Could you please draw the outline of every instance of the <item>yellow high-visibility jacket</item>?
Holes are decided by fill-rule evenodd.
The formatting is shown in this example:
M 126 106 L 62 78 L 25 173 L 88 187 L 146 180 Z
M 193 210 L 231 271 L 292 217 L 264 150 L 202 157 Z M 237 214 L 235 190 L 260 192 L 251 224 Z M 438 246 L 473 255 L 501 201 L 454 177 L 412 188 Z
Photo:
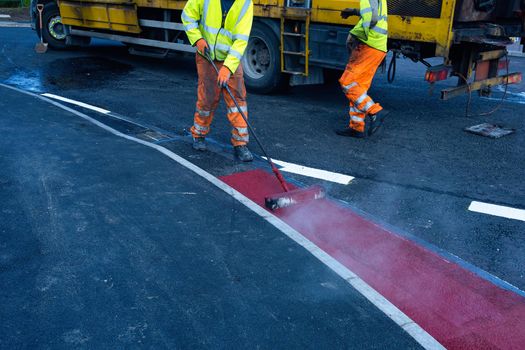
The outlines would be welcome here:
M 388 17 L 387 0 L 360 0 L 360 20 L 350 32 L 362 42 L 369 46 L 382 51 L 387 52 L 388 24 Z
M 233 73 L 237 70 L 241 59 L 247 46 L 252 25 L 253 19 L 253 4 L 251 0 L 235 0 L 224 20 L 220 0 L 189 0 L 185 6 L 181 17 L 186 33 L 191 44 L 194 45 L 199 39 L 204 38 L 209 45 L 212 58 L 219 61 L 224 61 L 224 65 Z

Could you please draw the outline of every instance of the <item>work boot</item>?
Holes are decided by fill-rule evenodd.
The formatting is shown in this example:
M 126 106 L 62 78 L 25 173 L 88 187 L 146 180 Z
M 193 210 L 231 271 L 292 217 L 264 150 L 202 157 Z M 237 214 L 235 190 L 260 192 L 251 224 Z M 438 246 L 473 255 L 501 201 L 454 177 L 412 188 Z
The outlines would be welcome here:
M 240 146 L 235 146 L 234 148 L 235 154 L 239 160 L 243 161 L 244 162 L 249 162 L 253 160 L 253 156 L 249 149 L 248 149 L 246 145 L 242 145 Z
M 365 128 L 365 132 L 360 132 L 351 128 L 347 127 L 343 129 L 337 129 L 335 130 L 336 134 L 341 135 L 339 136 L 344 136 L 358 138 L 366 138 L 367 136 L 367 131 Z
M 383 109 L 384 110 L 382 110 L 376 114 L 367 116 L 368 120 L 364 120 L 366 121 L 364 122 L 369 124 L 368 131 L 368 135 L 370 136 L 377 132 L 378 130 L 382 125 L 385 119 L 389 112 Z
M 194 137 L 193 140 L 193 149 L 199 151 L 206 151 L 207 149 L 207 147 L 206 142 L 204 137 Z

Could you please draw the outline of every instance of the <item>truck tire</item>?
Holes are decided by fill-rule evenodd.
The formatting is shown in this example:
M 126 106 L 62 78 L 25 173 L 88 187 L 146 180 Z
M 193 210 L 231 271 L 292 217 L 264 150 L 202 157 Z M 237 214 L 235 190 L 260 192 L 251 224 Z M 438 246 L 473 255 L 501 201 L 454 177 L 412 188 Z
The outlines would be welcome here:
M 66 41 L 66 35 L 63 23 L 62 24 L 58 6 L 56 3 L 49 3 L 44 6 L 42 17 L 43 26 L 41 35 L 43 35 L 44 42 L 48 43 L 51 48 L 60 50 L 67 48 Z M 38 11 L 37 16 L 36 23 L 38 29 L 39 27 Z
M 249 42 L 242 60 L 245 84 L 250 91 L 264 94 L 280 90 L 287 85 L 287 76 L 281 73 L 280 58 L 280 54 L 279 50 L 280 44 L 277 36 L 271 28 L 260 22 L 254 22 L 250 36 Z

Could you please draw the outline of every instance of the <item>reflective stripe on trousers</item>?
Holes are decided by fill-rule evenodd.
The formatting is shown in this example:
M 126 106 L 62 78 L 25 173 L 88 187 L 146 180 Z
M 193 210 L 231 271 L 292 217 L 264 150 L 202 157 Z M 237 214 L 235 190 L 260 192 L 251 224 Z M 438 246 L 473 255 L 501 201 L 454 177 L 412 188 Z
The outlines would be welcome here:
M 227 113 L 239 113 L 239 109 L 235 106 L 234 106 L 227 109 Z M 248 111 L 247 106 L 240 106 L 240 109 L 243 113 L 247 113 Z
M 242 127 L 234 126 L 232 129 L 232 142 L 237 142 L 248 143 L 249 139 L 248 130 L 247 126 Z M 244 120 L 239 110 L 236 106 L 227 108 L 227 114 L 230 121 L 235 121 L 236 126 L 238 124 L 237 121 Z M 248 109 L 246 105 L 240 105 L 240 111 L 242 111 L 247 118 Z
M 197 135 L 201 137 L 206 135 L 209 131 L 210 129 L 209 127 L 205 127 L 198 124 L 194 122 L 193 128 Z
M 241 128 L 237 127 L 235 128 L 238 133 L 241 134 L 248 134 L 248 128 Z
M 195 111 L 195 113 L 196 113 L 203 117 L 208 117 L 210 116 L 212 112 L 210 111 L 201 110 L 197 108 Z
M 375 105 L 375 103 L 367 93 L 363 93 L 363 94 L 354 101 L 353 101 L 355 106 L 362 112 L 364 113 L 368 113 L 371 108 Z
M 343 90 L 345 94 L 348 93 L 349 90 L 358 85 L 357 82 L 351 82 L 353 83 L 343 86 Z
M 241 143 L 245 144 L 249 142 L 249 136 L 247 133 L 245 136 L 241 136 L 236 134 L 232 132 L 232 139 L 233 139 L 238 142 L 243 142 Z

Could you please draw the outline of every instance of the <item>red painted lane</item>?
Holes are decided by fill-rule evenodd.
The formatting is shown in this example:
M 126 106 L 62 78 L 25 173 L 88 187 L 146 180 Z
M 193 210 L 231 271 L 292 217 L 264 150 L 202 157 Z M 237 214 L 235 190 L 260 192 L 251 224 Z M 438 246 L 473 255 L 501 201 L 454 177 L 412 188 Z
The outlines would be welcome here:
M 390 231 L 329 200 L 317 200 L 309 203 L 279 210 L 276 215 L 359 276 L 438 340 L 441 344 L 450 349 L 525 349 L 525 298 L 504 290 L 413 242 Z M 222 180 L 258 204 L 264 207 L 264 197 L 282 191 L 274 176 L 261 169 L 222 177 Z

